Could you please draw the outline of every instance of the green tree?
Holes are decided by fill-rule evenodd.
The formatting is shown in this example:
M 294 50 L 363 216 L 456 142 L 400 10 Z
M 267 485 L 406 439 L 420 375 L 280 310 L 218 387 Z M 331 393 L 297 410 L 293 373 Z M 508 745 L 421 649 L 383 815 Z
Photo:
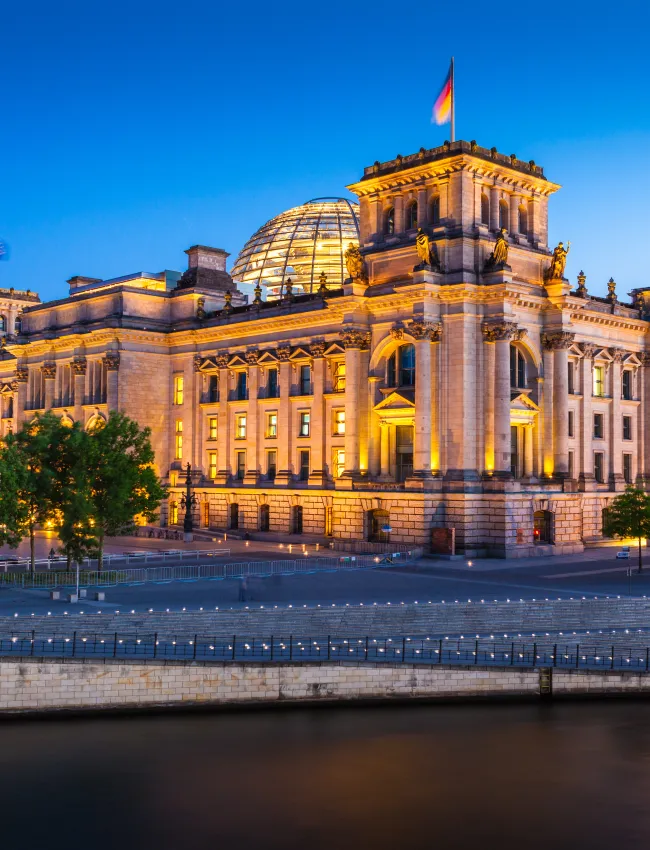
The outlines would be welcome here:
M 638 539 L 638 559 L 639 573 L 642 569 L 642 551 L 641 547 L 643 538 L 650 539 L 650 495 L 639 489 L 629 486 L 622 494 L 616 497 L 606 511 L 603 526 L 603 533 L 611 537 L 634 538 Z
M 49 521 L 56 522 L 58 512 L 62 506 L 62 501 L 65 455 L 62 449 L 73 434 L 75 429 L 67 427 L 60 418 L 50 412 L 41 415 L 37 414 L 33 420 L 25 424 L 16 434 L 6 436 L 7 451 L 14 452 L 18 464 L 22 466 L 21 487 L 17 494 L 19 503 L 25 506 L 26 520 L 22 528 L 22 535 L 30 537 L 30 569 L 34 572 L 35 552 L 35 531 L 38 524 L 43 525 Z
M 161 484 L 153 466 L 155 457 L 150 441 L 150 428 L 141 429 L 135 421 L 120 413 L 112 412 L 107 422 L 93 429 L 89 435 L 86 461 L 89 477 L 90 509 L 89 517 L 93 522 L 97 537 L 98 559 L 98 569 L 102 570 L 104 542 L 106 537 L 116 535 L 132 524 L 138 514 L 151 521 L 167 491 Z
M 27 532 L 29 521 L 29 504 L 25 497 L 29 474 L 22 455 L 13 441 L 9 440 L 0 450 L 0 545 L 8 544 L 12 548 L 17 548 Z

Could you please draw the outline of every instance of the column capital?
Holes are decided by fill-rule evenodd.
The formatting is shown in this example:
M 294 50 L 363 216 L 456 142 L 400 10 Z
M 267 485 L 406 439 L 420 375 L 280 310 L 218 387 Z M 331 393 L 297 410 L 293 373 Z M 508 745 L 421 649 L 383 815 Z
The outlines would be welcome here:
M 214 359 L 216 363 L 219 368 L 227 368 L 228 362 L 230 358 L 228 351 L 221 351 L 216 354 Z
M 559 332 L 545 333 L 540 334 L 543 347 L 547 350 L 562 350 L 567 349 L 574 343 L 575 337 L 574 333 L 563 331 L 557 331 Z
M 200 354 L 195 354 L 193 360 L 193 366 L 194 372 L 200 372 L 203 362 L 203 358 Z
M 484 322 L 482 325 L 482 331 L 486 342 L 494 342 L 504 340 L 521 339 L 526 333 L 526 329 L 519 329 L 517 323 L 509 321 L 503 321 L 494 323 Z
M 582 343 L 581 348 L 583 355 L 584 359 L 593 359 L 595 353 L 598 349 L 598 346 L 592 343 Z
M 371 332 L 369 331 L 357 329 L 350 329 L 342 331 L 341 336 L 344 348 L 349 349 L 357 349 L 366 350 L 369 346 L 371 339 Z
M 321 340 L 317 340 L 310 343 L 309 348 L 310 353 L 314 359 L 321 358 L 324 356 L 325 348 L 325 342 Z
M 51 380 L 55 379 L 56 375 L 56 363 L 53 361 L 45 361 L 40 368 L 44 378 L 47 380 Z
M 409 324 L 408 329 L 409 333 L 417 340 L 428 340 L 432 342 L 436 342 L 440 341 L 442 334 L 442 322 L 426 322 L 419 319 L 415 319 Z
M 29 371 L 27 367 L 20 366 L 16 368 L 15 383 L 28 383 Z
M 276 354 L 279 361 L 288 361 L 291 353 L 291 347 L 288 345 L 281 345 L 276 348 Z
M 614 363 L 621 363 L 626 355 L 628 353 L 624 349 L 616 348 L 609 348 L 610 352 L 612 355 Z
M 248 364 L 252 366 L 257 364 L 259 357 L 259 350 L 250 350 L 245 353 L 244 358 Z
M 116 351 L 107 351 L 103 359 L 103 360 L 108 372 L 114 371 L 118 371 L 120 366 L 120 353 Z
M 650 351 L 643 351 L 645 352 L 640 352 L 637 356 L 643 365 L 646 366 L 650 365 Z

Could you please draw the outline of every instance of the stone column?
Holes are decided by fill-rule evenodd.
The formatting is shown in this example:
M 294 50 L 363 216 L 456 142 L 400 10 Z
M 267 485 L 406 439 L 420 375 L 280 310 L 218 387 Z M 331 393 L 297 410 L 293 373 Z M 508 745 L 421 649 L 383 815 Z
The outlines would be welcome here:
M 402 195 L 398 195 L 393 198 L 394 210 L 395 234 L 402 233 L 404 232 L 404 199 Z
M 424 227 L 427 223 L 427 192 L 426 188 L 419 188 L 417 194 L 418 207 L 417 216 L 417 223 L 419 227 Z
M 509 200 L 509 230 L 510 234 L 514 235 L 519 233 L 519 227 L 518 210 L 521 197 L 517 194 L 511 194 Z
M 291 383 L 291 364 L 289 360 L 291 349 L 289 345 L 278 346 L 276 351 L 279 362 L 279 372 L 280 396 L 278 411 L 277 468 L 275 483 L 287 485 L 291 480 L 292 476 L 290 455 L 291 443 L 291 403 L 290 399 Z
M 205 419 L 202 412 L 201 405 L 203 375 L 200 370 L 202 359 L 199 355 L 195 355 L 193 363 L 192 382 L 191 394 L 192 404 L 193 430 L 192 428 L 193 445 L 192 465 L 193 469 L 203 474 L 204 470 L 204 465 L 206 460 L 203 449 L 205 441 L 204 431 L 205 425 Z
M 596 350 L 596 345 L 586 343 L 582 345 L 583 357 L 581 363 L 581 380 L 582 398 L 580 428 L 580 467 L 578 479 L 579 483 L 579 489 L 583 491 L 594 490 L 596 486 L 594 474 L 593 443 L 593 413 L 592 409 L 593 379 L 592 367 L 594 354 Z
M 120 362 L 120 353 L 117 351 L 107 351 L 103 359 L 103 363 L 106 369 L 106 378 L 107 382 L 106 391 L 106 400 L 109 414 L 113 411 L 119 411 L 119 385 L 118 381 Z
M 510 405 L 511 401 L 510 356 L 510 341 L 518 335 L 517 325 L 513 322 L 504 321 L 493 325 L 487 324 L 483 326 L 483 331 L 488 342 L 494 342 L 495 347 L 494 358 L 494 385 L 493 389 L 494 407 L 494 477 L 501 478 L 512 478 L 511 465 L 511 444 Z
M 543 335 L 543 343 L 545 348 L 553 352 L 553 385 L 552 398 L 553 404 L 552 427 L 553 451 L 553 476 L 562 479 L 568 478 L 568 348 L 573 344 L 574 334 L 562 331 Z
M 332 423 L 327 421 L 324 397 L 326 361 L 324 357 L 325 343 L 319 340 L 310 344 L 310 352 L 313 358 L 312 364 L 313 400 L 311 411 L 311 447 L 309 485 L 322 487 L 326 479 L 325 469 L 327 462 L 325 455 L 325 451 L 327 436 L 331 431 Z
M 524 425 L 524 477 L 529 478 L 533 477 L 533 425 Z
M 71 366 L 74 384 L 74 418 L 79 422 L 84 423 L 84 416 L 83 405 L 85 405 L 87 361 L 85 356 L 81 355 L 77 355 L 73 359 Z
M 56 363 L 52 361 L 47 361 L 42 364 L 41 369 L 44 381 L 45 391 L 44 406 L 45 410 L 51 410 L 54 405 L 54 398 L 56 374 Z
M 27 402 L 27 391 L 28 387 L 29 371 L 27 367 L 18 366 L 16 369 L 16 374 L 13 382 L 15 386 L 14 395 L 14 416 L 15 430 L 19 429 L 25 420 L 25 409 Z
M 215 355 L 215 361 L 219 370 L 219 383 L 218 390 L 219 394 L 217 451 L 218 471 L 215 483 L 223 485 L 228 484 L 231 473 L 231 461 L 230 420 L 228 403 L 229 391 L 229 371 L 227 367 L 230 357 L 228 352 L 220 351 Z
M 369 200 L 370 219 L 371 239 L 376 242 L 382 233 L 382 209 L 379 197 L 374 197 Z
M 541 431 L 542 447 L 542 475 L 546 478 L 552 478 L 554 466 L 553 439 L 553 395 L 554 361 L 553 349 L 543 346 L 543 370 L 542 405 L 542 415 L 543 419 Z
M 499 229 L 499 210 L 500 190 L 495 186 L 490 187 L 490 230 L 495 231 Z
M 380 439 L 381 443 L 380 454 L 380 474 L 382 479 L 386 479 L 390 478 L 390 427 L 387 422 L 382 421 L 380 424 Z
M 345 478 L 351 487 L 351 480 L 359 476 L 360 470 L 360 447 L 359 394 L 361 390 L 361 349 L 367 349 L 370 341 L 370 332 L 356 329 L 344 330 L 342 336 L 345 352 L 346 375 L 345 408 L 346 431 L 345 436 L 345 471 L 338 483 L 345 487 Z
M 639 372 L 638 379 L 641 383 L 641 391 L 642 405 L 638 415 L 638 427 L 643 430 L 643 456 L 639 458 L 639 463 L 640 473 L 643 478 L 645 489 L 650 491 L 650 352 L 643 352 L 639 357 L 643 364 Z
M 441 410 L 442 398 L 440 374 L 442 323 L 438 323 L 440 329 L 437 334 L 432 334 L 431 365 L 431 396 L 432 406 L 431 429 L 431 463 L 433 475 L 440 475 L 442 467 L 440 434 L 441 430 Z
M 378 395 L 377 387 L 381 380 L 378 376 L 370 376 L 368 380 L 368 394 L 370 422 L 370 433 L 368 457 L 368 468 L 371 476 L 376 477 L 380 475 L 381 469 L 380 451 L 381 441 L 381 434 L 380 419 L 378 414 L 374 412 L 374 408 L 378 401 L 377 395 Z
M 612 392 L 612 401 L 610 407 L 609 464 L 609 482 L 612 490 L 624 490 L 625 486 L 622 464 L 623 445 L 622 438 L 622 412 L 621 403 L 622 363 L 625 351 L 621 349 L 610 349 L 613 355 L 613 362 L 610 367 L 612 374 L 611 384 Z
M 484 326 L 484 336 L 486 343 L 485 348 L 485 399 L 484 403 L 485 415 L 485 458 L 484 463 L 485 471 L 491 475 L 495 470 L 494 419 L 494 403 L 495 365 L 495 348 L 493 332 Z
M 417 319 L 409 325 L 409 331 L 415 339 L 415 405 L 414 428 L 414 452 L 413 479 L 409 484 L 422 486 L 425 481 L 432 479 L 431 466 L 431 430 L 432 422 L 431 341 L 433 337 L 440 338 L 442 327 L 440 323 L 433 324 Z
M 247 386 L 248 390 L 247 419 L 246 461 L 245 484 L 257 485 L 260 465 L 258 458 L 258 396 L 259 368 L 256 364 L 260 353 L 256 350 L 245 352 L 245 358 L 248 364 Z

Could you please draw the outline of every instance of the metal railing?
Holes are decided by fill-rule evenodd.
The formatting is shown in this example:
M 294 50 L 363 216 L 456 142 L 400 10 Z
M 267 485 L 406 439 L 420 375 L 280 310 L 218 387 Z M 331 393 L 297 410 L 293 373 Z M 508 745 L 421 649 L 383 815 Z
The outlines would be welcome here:
M 275 575 L 288 575 L 390 567 L 409 560 L 409 553 L 400 553 L 369 556 L 350 555 L 334 557 L 314 557 L 296 560 L 271 560 L 267 561 L 199 564 L 195 565 L 163 566 L 138 569 L 126 567 L 117 570 L 112 568 L 99 571 L 82 568 L 79 573 L 79 586 L 83 588 L 94 588 L 155 583 L 169 583 L 177 581 L 222 580 L 253 576 L 268 577 Z M 0 586 L 49 589 L 77 586 L 77 571 L 69 571 L 49 571 L 14 573 L 0 573 Z M 200 553 L 212 556 L 216 553 Z
M 47 633 L 36 631 L 13 631 L 0 635 L 0 657 L 77 658 L 170 659 L 194 661 L 277 663 L 282 662 L 338 662 L 401 663 L 456 667 L 483 666 L 526 668 L 548 667 L 569 669 L 650 671 L 650 647 L 638 645 L 584 644 L 558 644 L 514 641 L 460 640 L 402 637 L 277 636 L 221 635 L 115 632 L 100 633 L 72 630 L 66 633 Z
M 203 557 L 225 557 L 231 554 L 231 548 L 224 548 L 215 550 L 176 550 L 131 552 L 119 554 L 104 554 L 103 562 L 109 566 L 122 563 L 127 566 L 133 563 L 146 563 L 150 561 L 173 561 L 187 558 L 199 560 Z M 30 558 L 8 558 L 2 559 L 0 556 L 0 570 L 5 573 L 18 569 L 28 570 L 30 566 Z M 66 559 L 61 557 L 35 560 L 35 568 L 49 570 L 56 569 Z M 80 564 L 80 569 L 89 569 L 98 563 L 97 558 L 85 558 Z

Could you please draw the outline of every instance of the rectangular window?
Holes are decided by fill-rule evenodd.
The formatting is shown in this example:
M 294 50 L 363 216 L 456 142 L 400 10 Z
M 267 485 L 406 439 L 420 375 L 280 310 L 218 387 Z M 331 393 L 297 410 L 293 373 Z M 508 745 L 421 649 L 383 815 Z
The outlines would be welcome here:
M 301 450 L 299 453 L 299 479 L 302 481 L 307 481 L 309 477 L 309 450 Z
M 172 500 L 169 504 L 169 524 L 174 525 L 178 524 L 178 503 Z
M 631 370 L 624 370 L 622 374 L 622 398 L 625 400 L 632 400 L 632 380 L 633 374 Z
M 266 438 L 277 438 L 277 426 L 278 416 L 277 412 L 268 412 L 267 415 Z
M 604 415 L 600 413 L 594 414 L 593 433 L 593 437 L 600 439 L 604 437 Z
M 169 477 L 169 481 L 170 487 L 175 487 L 177 486 L 178 478 L 178 473 L 175 471 L 170 471 Z
M 238 480 L 243 480 L 245 476 L 246 466 L 246 451 L 236 451 L 236 476 Z
M 246 439 L 247 418 L 246 414 L 240 414 L 236 416 L 236 428 L 235 439 Z
M 311 367 L 308 365 L 302 365 L 300 368 L 300 395 L 309 395 L 312 393 L 311 382 Z
M 624 479 L 627 484 L 632 484 L 632 454 L 628 453 L 623 453 L 623 473 Z
M 569 479 L 574 479 L 574 452 L 570 451 L 568 454 L 568 475 Z
M 208 477 L 212 480 L 216 479 L 217 475 L 217 452 L 213 451 L 208 453 Z
M 278 368 L 269 368 L 267 376 L 267 398 L 275 398 L 279 397 Z
M 345 410 L 338 409 L 333 411 L 333 435 L 338 436 L 345 434 Z
M 623 440 L 632 440 L 632 416 L 623 416 Z
M 345 453 L 344 449 L 333 449 L 332 458 L 332 473 L 334 478 L 340 478 L 345 470 Z
M 217 403 L 219 400 L 219 379 L 217 374 L 211 374 L 208 379 L 208 403 Z
M 521 388 L 526 388 L 526 368 L 525 359 L 522 353 L 512 346 L 510 348 L 510 363 L 511 385 L 512 387 Z
M 599 397 L 604 396 L 604 366 L 594 366 L 593 371 L 593 395 Z
M 601 452 L 596 452 L 594 455 L 594 472 L 595 478 L 598 483 L 604 483 L 604 454 Z
M 574 437 L 574 412 L 569 410 L 568 415 L 568 437 Z
M 304 437 L 309 436 L 310 432 L 310 411 L 301 411 L 299 414 L 299 436 Z
M 276 450 L 268 450 L 267 453 L 267 480 L 272 481 L 276 478 L 277 462 L 277 454 Z
M 182 420 L 176 420 L 175 429 L 175 460 L 182 460 L 183 454 L 183 424 Z
M 245 400 L 248 398 L 247 383 L 247 374 L 244 370 L 237 373 L 236 384 L 236 396 L 237 400 Z
M 184 396 L 184 377 L 179 375 L 174 377 L 174 405 L 182 405 Z
M 211 441 L 216 441 L 218 437 L 218 421 L 217 417 L 209 417 L 209 435 L 208 439 Z
M 574 384 L 575 366 L 573 362 L 569 360 L 568 365 L 568 394 L 574 394 Z
M 202 523 L 203 527 L 208 528 L 210 524 L 210 503 L 206 501 L 202 503 Z
M 334 364 L 333 371 L 333 386 L 334 392 L 344 392 L 346 384 L 346 367 L 344 362 L 339 361 Z

